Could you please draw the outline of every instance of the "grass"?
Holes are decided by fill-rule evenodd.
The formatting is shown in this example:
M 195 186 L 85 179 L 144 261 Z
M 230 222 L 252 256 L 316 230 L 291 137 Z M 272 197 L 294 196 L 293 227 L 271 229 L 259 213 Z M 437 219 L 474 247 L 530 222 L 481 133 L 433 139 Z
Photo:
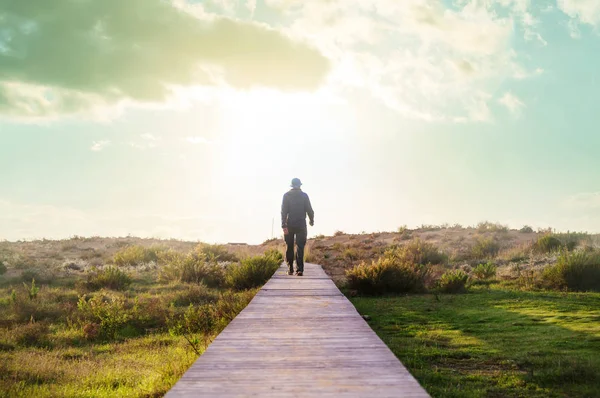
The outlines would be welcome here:
M 250 301 L 261 285 L 281 262 L 281 254 L 275 250 L 267 251 L 265 255 L 242 260 L 241 265 L 226 262 L 239 258 L 222 246 L 200 245 L 187 252 L 157 250 L 156 267 L 140 267 L 148 258 L 147 253 L 138 248 L 120 253 L 128 253 L 119 268 L 113 265 L 74 274 L 50 270 L 56 275 L 46 280 L 31 277 L 28 269 L 21 276 L 4 280 L 0 288 L 0 396 L 17 397 L 113 397 L 158 397 L 166 393 L 210 342 Z M 175 269 L 176 278 L 159 278 L 160 269 Z M 230 287 L 224 280 L 228 270 L 238 270 Z M 213 268 L 219 270 L 220 283 L 213 283 Z M 17 268 L 18 262 L 9 263 L 11 271 Z M 188 267 L 195 277 L 187 278 Z
M 17 397 L 48 397 L 52 396 L 73 397 L 157 397 L 165 394 L 195 360 L 197 356 L 183 339 L 165 333 L 161 333 L 126 341 L 95 345 L 56 348 L 51 350 L 36 348 L 21 348 L 8 352 L 0 352 L 0 365 L 2 376 L 0 380 L 0 391 L 4 396 Z
M 399 297 L 356 297 L 351 300 L 360 313 L 371 316 L 370 324 L 376 332 L 433 397 L 596 397 L 600 395 L 600 293 L 563 294 L 556 292 L 527 292 L 502 289 L 493 285 L 474 287 L 471 293 L 455 296 L 416 295 Z

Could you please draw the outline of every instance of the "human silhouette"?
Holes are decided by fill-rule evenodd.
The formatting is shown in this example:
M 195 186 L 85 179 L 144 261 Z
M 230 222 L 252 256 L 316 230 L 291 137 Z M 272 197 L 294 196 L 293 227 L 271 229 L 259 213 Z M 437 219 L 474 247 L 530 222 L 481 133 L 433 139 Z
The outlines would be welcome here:
M 306 215 L 308 215 L 310 227 L 314 225 L 314 213 L 308 195 L 300 189 L 302 184 L 299 178 L 293 178 L 291 184 L 291 190 L 285 193 L 283 197 L 281 211 L 282 227 L 287 248 L 286 253 L 286 261 L 289 268 L 288 275 L 294 275 L 294 242 L 296 243 L 297 249 L 295 258 L 296 260 L 296 276 L 302 276 L 304 269 L 304 249 L 307 238 L 307 232 Z

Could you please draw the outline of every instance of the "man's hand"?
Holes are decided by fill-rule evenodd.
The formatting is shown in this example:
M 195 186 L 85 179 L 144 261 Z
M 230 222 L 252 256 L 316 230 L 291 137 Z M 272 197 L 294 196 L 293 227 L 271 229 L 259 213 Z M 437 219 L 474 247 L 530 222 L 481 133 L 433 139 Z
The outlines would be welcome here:
M 309 223 L 310 226 L 314 226 L 314 220 L 310 220 Z
M 288 235 L 289 233 L 288 228 L 286 227 L 284 227 L 283 230 L 284 235 Z

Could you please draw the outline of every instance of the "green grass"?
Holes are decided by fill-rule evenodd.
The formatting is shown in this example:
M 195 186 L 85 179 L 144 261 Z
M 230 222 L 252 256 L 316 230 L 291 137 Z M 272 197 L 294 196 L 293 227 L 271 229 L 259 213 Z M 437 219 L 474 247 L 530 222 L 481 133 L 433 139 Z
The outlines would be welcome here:
M 7 352 L 0 352 L 0 366 L 3 376 L 0 380 L 0 390 L 3 396 L 18 397 L 51 397 L 55 396 L 70 397 L 154 397 L 163 396 L 183 374 L 196 358 L 196 354 L 190 350 L 185 340 L 165 334 L 154 335 L 107 344 L 90 344 L 79 346 L 52 349 L 22 348 Z
M 183 374 L 210 342 L 250 301 L 260 287 L 281 263 L 281 254 L 276 251 L 267 251 L 265 255 L 244 260 L 243 265 L 257 265 L 244 270 L 240 280 L 252 280 L 251 286 L 234 286 L 236 290 L 222 284 L 206 285 L 207 274 L 188 283 L 184 278 L 160 279 L 158 273 L 172 265 L 167 263 L 158 264 L 159 269 L 132 269 L 125 273 L 112 265 L 101 271 L 56 276 L 44 282 L 27 278 L 25 283 L 13 278 L 0 287 L 0 397 L 162 397 Z M 224 275 L 226 267 L 218 262 L 222 258 L 234 258 L 221 247 L 204 245 L 201 250 L 189 253 L 161 252 L 168 259 L 192 259 L 193 265 L 219 270 Z M 263 268 L 265 264 L 271 265 L 268 271 Z
M 416 295 L 400 297 L 356 297 L 351 299 L 360 313 L 371 316 L 370 324 L 376 332 L 433 397 L 600 397 L 600 293 L 586 293 L 529 292 L 505 290 L 492 286 L 475 286 L 473 292 L 463 295 Z

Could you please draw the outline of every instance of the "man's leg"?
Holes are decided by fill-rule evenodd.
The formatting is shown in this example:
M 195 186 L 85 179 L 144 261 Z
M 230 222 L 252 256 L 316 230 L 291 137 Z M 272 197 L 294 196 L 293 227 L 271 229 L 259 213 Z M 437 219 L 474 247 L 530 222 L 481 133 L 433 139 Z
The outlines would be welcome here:
M 297 272 L 303 272 L 304 264 L 304 249 L 307 239 L 307 228 L 295 230 L 296 234 L 296 239 L 297 249 L 296 258 L 297 268 Z
M 294 256 L 294 235 L 292 231 L 288 229 L 288 234 L 284 236 L 285 241 L 287 246 L 286 255 L 286 261 L 288 265 L 289 269 L 289 271 L 293 273 L 294 269 L 293 270 Z

